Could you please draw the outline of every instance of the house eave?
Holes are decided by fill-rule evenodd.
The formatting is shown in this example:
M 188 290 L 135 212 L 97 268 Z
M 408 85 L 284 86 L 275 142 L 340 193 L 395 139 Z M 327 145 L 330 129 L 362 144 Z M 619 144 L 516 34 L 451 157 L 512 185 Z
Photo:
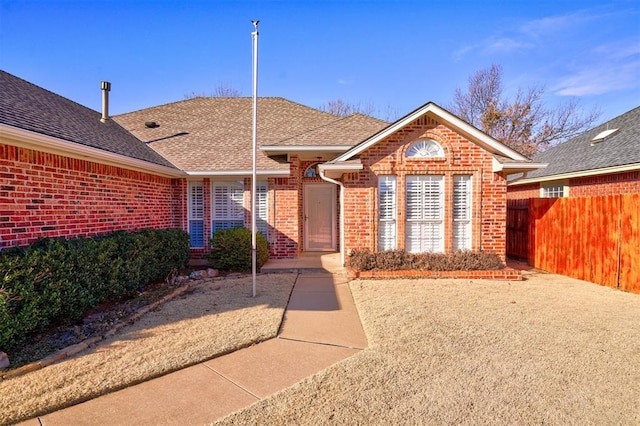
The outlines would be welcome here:
M 352 147 L 352 145 L 301 145 L 297 146 L 262 146 L 258 148 L 268 156 L 281 155 L 287 155 L 288 161 L 292 156 L 296 156 L 300 159 L 305 160 L 317 160 L 326 161 L 334 158 L 335 156 L 343 153 Z
M 0 124 L 0 138 L 2 142 L 11 145 L 88 161 L 92 161 L 104 164 L 150 173 L 167 177 L 184 177 L 184 172 L 179 169 L 153 163 L 81 144 L 4 124 Z
M 508 162 L 502 163 L 494 158 L 492 161 L 492 172 L 502 172 L 505 176 L 518 173 L 525 173 L 547 167 L 548 163 L 521 162 Z
M 252 170 L 186 170 L 185 172 L 187 176 L 194 177 L 250 177 L 252 174 Z M 289 177 L 290 174 L 289 170 L 257 170 L 256 172 L 257 176 L 266 177 Z
M 318 165 L 319 170 L 326 176 L 330 178 L 335 179 L 341 178 L 344 173 L 350 173 L 359 171 L 364 169 L 362 163 L 358 162 L 356 163 L 341 164 L 339 163 L 326 163 Z
M 609 174 L 620 173 L 629 171 L 640 170 L 640 163 L 634 163 L 625 165 L 608 167 L 604 168 L 579 171 L 545 176 L 528 178 L 526 177 L 521 178 L 508 183 L 508 186 L 515 186 L 535 183 L 569 179 Z

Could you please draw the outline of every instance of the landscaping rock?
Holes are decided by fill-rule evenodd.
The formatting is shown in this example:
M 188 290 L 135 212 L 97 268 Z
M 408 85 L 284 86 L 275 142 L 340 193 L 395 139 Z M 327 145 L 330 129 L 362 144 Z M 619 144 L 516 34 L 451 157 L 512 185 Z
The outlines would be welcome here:
M 189 280 L 189 277 L 187 276 L 182 275 L 175 277 L 175 278 L 172 283 L 173 285 L 177 286 Z
M 10 366 L 10 362 L 8 357 L 6 353 L 2 352 L 0 352 L 0 369 L 5 369 L 9 367 Z
M 205 278 L 205 276 L 203 276 L 207 273 L 203 271 L 198 270 L 200 271 L 193 271 L 189 276 L 190 279 L 193 280 L 199 280 Z
M 211 278 L 216 277 L 219 275 L 219 271 L 216 269 L 209 268 L 206 270 L 207 276 Z

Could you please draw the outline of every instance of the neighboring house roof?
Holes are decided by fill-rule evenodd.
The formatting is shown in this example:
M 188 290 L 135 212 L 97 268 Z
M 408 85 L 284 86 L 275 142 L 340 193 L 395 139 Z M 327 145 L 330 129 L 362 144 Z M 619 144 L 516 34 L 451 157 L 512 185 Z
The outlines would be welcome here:
M 640 169 L 640 106 L 610 120 L 567 141 L 551 148 L 534 156 L 534 161 L 549 163 L 547 168 L 530 172 L 525 178 L 512 182 L 511 185 L 516 185 L 574 177 L 610 173 L 627 170 Z M 598 141 L 593 139 L 599 137 Z
M 4 71 L 0 70 L 0 124 L 10 126 L 6 131 L 15 128 L 65 141 L 153 164 L 174 169 L 172 164 L 147 146 L 126 130 L 112 120 L 108 120 L 104 123 L 100 122 L 101 114 L 61 96 L 26 81 Z
M 329 177 L 337 177 L 340 172 L 338 165 L 345 164 L 345 172 L 353 169 L 353 159 L 363 151 L 374 145 L 423 116 L 428 115 L 459 133 L 478 145 L 493 155 L 493 172 L 515 173 L 525 170 L 535 170 L 545 165 L 532 161 L 486 134 L 432 102 L 429 102 L 372 135 L 355 146 L 326 164 L 321 170 L 333 170 Z
M 159 153 L 187 172 L 193 174 L 229 175 L 246 173 L 252 169 L 252 147 L 253 105 L 252 98 L 238 97 L 232 98 L 200 97 L 123 114 L 114 118 Z M 344 145 L 339 152 L 344 151 L 384 125 L 382 121 L 357 114 L 343 118 L 284 99 L 267 97 L 258 99 L 258 146 L 263 147 L 279 147 L 275 153 L 287 154 L 296 147 L 305 146 L 311 149 L 319 149 Z M 290 168 L 286 160 L 268 156 L 266 150 L 260 150 L 257 157 L 258 169 L 261 174 L 287 174 Z M 145 122 L 156 122 L 157 128 L 146 127 Z

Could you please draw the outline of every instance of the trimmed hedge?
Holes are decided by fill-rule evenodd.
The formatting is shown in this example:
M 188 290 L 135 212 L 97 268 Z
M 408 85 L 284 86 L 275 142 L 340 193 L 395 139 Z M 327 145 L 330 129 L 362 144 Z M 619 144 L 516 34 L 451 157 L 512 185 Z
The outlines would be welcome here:
M 358 271 L 386 271 L 409 270 L 452 271 L 493 270 L 501 269 L 505 266 L 497 254 L 493 253 L 468 251 L 458 251 L 446 254 L 438 253 L 424 253 L 416 254 L 408 253 L 402 250 L 395 250 L 373 253 L 367 250 L 356 250 L 349 256 L 349 266 Z
M 165 229 L 131 232 L 119 231 L 108 235 L 90 238 L 55 239 L 49 238 L 39 240 L 27 247 L 6 249 L 0 252 L 0 348 L 7 350 L 23 342 L 28 334 L 43 330 L 49 324 L 67 322 L 78 319 L 89 310 L 106 300 L 128 297 L 147 284 L 164 280 L 173 271 L 184 268 L 188 261 L 190 254 L 188 234 L 181 229 Z
M 209 260 L 212 266 L 219 269 L 229 271 L 244 272 L 251 271 L 252 267 L 252 255 L 251 251 L 252 235 L 249 229 L 242 227 L 236 227 L 217 231 L 211 240 L 212 250 L 209 255 Z M 257 257 L 256 261 L 258 270 L 269 260 L 269 248 L 267 240 L 261 233 L 257 233 L 256 237 Z

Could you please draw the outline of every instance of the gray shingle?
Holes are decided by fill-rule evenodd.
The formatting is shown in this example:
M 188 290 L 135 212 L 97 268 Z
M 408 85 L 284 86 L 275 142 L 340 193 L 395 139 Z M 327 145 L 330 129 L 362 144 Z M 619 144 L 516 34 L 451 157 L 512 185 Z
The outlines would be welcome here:
M 534 156 L 533 161 L 549 164 L 546 168 L 530 172 L 526 178 L 535 178 L 596 169 L 640 163 L 640 106 L 575 137 Z M 592 139 L 602 131 L 615 128 L 620 129 L 604 140 L 592 145 Z
M 101 114 L 61 96 L 0 70 L 0 123 L 114 153 L 163 166 L 174 167 L 171 163 L 143 143 L 113 120 L 109 120 L 105 123 L 100 122 Z

